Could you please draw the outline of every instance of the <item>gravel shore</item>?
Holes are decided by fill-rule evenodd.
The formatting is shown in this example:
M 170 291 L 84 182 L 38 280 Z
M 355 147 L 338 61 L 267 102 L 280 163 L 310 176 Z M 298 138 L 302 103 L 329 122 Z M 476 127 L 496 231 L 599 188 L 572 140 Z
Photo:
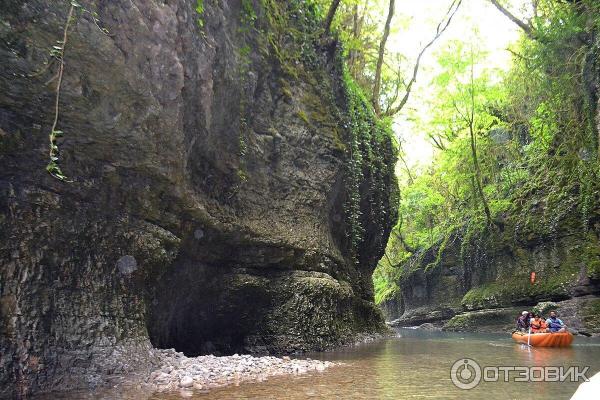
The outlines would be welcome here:
M 196 391 L 205 391 L 213 388 L 250 381 L 259 382 L 273 376 L 289 374 L 302 374 L 310 372 L 322 372 L 336 363 L 309 359 L 294 359 L 285 356 L 280 358 L 269 356 L 257 357 L 249 355 L 215 356 L 211 355 L 194 357 L 187 357 L 182 353 L 177 352 L 172 349 L 156 351 L 162 366 L 151 373 L 146 380 L 147 389 L 159 392 L 168 392 L 179 391 L 182 396 L 191 396 Z

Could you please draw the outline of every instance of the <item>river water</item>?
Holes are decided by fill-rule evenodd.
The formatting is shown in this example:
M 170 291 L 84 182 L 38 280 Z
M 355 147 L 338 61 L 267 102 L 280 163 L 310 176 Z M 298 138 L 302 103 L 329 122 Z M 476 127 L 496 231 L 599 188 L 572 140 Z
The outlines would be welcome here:
M 540 398 L 569 399 L 578 387 L 578 382 L 514 382 L 514 373 L 509 374 L 510 382 L 503 382 L 503 371 L 499 373 L 500 382 L 481 381 L 479 385 L 469 390 L 458 389 L 451 381 L 451 367 L 458 360 L 465 358 L 473 359 L 481 366 L 569 366 L 589 367 L 588 378 L 600 371 L 600 340 L 577 337 L 572 347 L 564 349 L 540 348 L 529 348 L 516 344 L 506 335 L 473 334 L 419 331 L 407 329 L 399 329 L 398 337 L 337 351 L 312 354 L 307 357 L 345 363 L 320 373 L 296 376 L 275 377 L 260 383 L 248 383 L 214 390 L 206 394 L 196 393 L 194 399 L 329 399 L 530 399 L 534 396 Z M 175 395 L 157 394 L 150 398 L 154 400 L 180 399 Z M 534 373 L 534 379 L 539 376 L 539 371 Z M 488 372 L 488 377 L 494 377 L 493 372 Z

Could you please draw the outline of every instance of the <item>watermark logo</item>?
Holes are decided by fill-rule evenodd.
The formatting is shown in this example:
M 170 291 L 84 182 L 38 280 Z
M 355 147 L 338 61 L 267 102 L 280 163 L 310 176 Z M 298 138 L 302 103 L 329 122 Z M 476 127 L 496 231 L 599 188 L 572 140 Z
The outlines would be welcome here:
M 482 367 L 475 360 L 467 358 L 457 360 L 452 366 L 451 371 L 451 380 L 456 387 L 466 390 L 472 389 L 479 385 L 482 381 L 487 382 L 567 382 L 572 382 L 589 381 L 586 375 L 590 367 L 570 366 L 571 367 L 557 366 L 486 366 Z
M 480 383 L 482 376 L 482 372 L 481 368 L 477 362 L 469 358 L 465 358 L 456 361 L 452 366 L 451 371 L 451 378 L 454 385 L 461 389 L 467 390 L 476 387 Z

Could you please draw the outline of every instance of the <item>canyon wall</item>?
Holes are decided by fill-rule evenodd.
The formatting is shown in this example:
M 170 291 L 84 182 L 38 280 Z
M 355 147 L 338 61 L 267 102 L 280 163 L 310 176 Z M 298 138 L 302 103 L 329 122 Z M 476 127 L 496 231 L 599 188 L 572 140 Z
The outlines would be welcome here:
M 277 353 L 324 349 L 351 340 L 357 333 L 383 330 L 383 318 L 373 302 L 371 275 L 396 218 L 397 188 L 394 173 L 396 149 L 388 131 L 375 122 L 367 105 L 352 89 L 344 75 L 337 41 L 319 36 L 320 23 L 300 1 L 82 1 L 68 22 L 70 1 L 5 1 L 0 12 L 0 364 L 0 396 L 9 397 L 42 391 L 105 384 L 114 376 L 142 369 L 150 363 L 150 347 L 174 348 L 187 354 Z M 54 179 L 46 171 L 60 60 L 52 48 L 60 47 L 68 23 L 57 130 L 64 132 L 58 142 L 60 167 L 67 181 Z

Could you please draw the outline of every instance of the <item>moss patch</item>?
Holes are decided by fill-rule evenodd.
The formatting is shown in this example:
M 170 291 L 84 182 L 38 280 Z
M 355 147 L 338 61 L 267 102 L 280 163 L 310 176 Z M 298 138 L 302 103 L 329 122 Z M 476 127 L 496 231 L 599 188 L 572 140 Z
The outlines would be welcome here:
M 584 325 L 587 330 L 592 333 L 600 333 L 600 299 L 595 299 L 590 301 L 582 308 L 581 313 L 581 318 Z
M 598 239 L 593 232 L 588 232 L 588 239 L 581 249 L 581 260 L 586 267 L 588 277 L 595 279 L 600 279 L 600 243 L 598 243 Z
M 489 310 L 473 312 L 469 312 L 456 315 L 443 326 L 443 330 L 452 331 L 487 332 L 498 332 L 509 330 L 513 328 L 515 320 L 515 316 L 519 311 L 515 309 L 510 308 L 506 309 Z
M 563 268 L 560 273 L 538 281 L 534 284 L 530 283 L 529 276 L 516 276 L 508 278 L 501 278 L 497 281 L 473 288 L 466 293 L 461 303 L 464 308 L 468 310 L 473 310 L 485 308 L 506 306 L 516 304 L 534 304 L 539 301 L 550 300 L 562 300 L 570 297 L 570 290 L 576 284 L 578 277 L 575 269 Z

